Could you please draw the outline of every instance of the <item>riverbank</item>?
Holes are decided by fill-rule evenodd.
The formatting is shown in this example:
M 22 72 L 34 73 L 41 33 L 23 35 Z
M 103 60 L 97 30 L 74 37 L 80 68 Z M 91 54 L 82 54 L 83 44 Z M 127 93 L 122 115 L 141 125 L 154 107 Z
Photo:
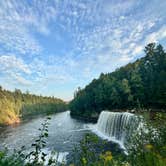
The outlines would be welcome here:
M 10 125 L 17 124 L 21 123 L 21 119 L 17 116 L 8 116 L 4 118 L 1 118 L 0 125 L 0 127 L 2 127 Z M 6 116 L 6 115 L 5 114 L 5 116 Z
M 80 120 L 85 122 L 96 123 L 97 123 L 97 122 L 99 115 L 95 117 L 93 117 L 81 116 L 70 114 L 72 118 Z
M 16 125 L 23 122 L 26 122 L 33 119 L 38 118 L 42 118 L 46 116 L 50 116 L 54 115 L 58 113 L 62 113 L 67 111 L 66 110 L 54 112 L 50 112 L 46 110 L 45 112 L 40 112 L 37 114 L 29 114 L 25 116 L 26 115 L 22 116 L 21 115 L 19 116 L 10 117 L 6 118 L 5 116 L 5 121 L 4 121 L 0 123 L 0 127 L 3 127 L 12 125 Z
M 106 111 L 115 112 L 125 112 L 132 113 L 137 115 L 141 115 L 147 120 L 154 120 L 156 116 L 157 112 L 158 113 L 166 114 L 166 109 L 162 109 L 150 108 L 146 108 L 142 109 L 142 108 L 140 109 L 127 109 L 121 110 L 123 109 L 116 109 L 108 110 Z M 70 113 L 73 118 L 87 122 L 96 123 L 98 119 L 100 114 L 98 113 L 94 113 L 91 115 L 92 114 L 84 115 L 85 114 L 79 115 L 75 114 L 71 112 L 72 113 Z
M 33 94 L 27 93 L 22 93 L 21 90 L 17 89 L 14 92 L 6 90 L 1 87 L 0 90 L 0 125 L 10 125 L 16 123 L 20 123 L 21 119 L 24 118 L 25 118 L 30 115 L 37 115 L 42 114 L 53 113 L 63 111 L 67 109 L 67 103 L 62 100 L 54 97 L 50 97 L 38 96 Z

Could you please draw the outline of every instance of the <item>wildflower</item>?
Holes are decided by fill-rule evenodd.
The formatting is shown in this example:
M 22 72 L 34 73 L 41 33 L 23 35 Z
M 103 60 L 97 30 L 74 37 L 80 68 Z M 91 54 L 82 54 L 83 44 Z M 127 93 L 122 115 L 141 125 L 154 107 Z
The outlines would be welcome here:
M 149 144 L 146 144 L 145 147 L 145 149 L 149 150 L 153 149 L 153 145 Z
M 100 156 L 100 158 L 104 160 L 106 162 L 107 162 L 111 161 L 113 157 L 112 158 L 112 153 L 110 151 L 106 151 L 108 152 L 104 152 L 106 153 Z

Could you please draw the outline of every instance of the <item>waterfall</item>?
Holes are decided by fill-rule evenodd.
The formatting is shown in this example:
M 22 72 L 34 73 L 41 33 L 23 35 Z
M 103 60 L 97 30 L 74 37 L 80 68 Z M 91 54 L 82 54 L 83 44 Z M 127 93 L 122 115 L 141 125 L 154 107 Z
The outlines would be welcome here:
M 137 129 L 138 125 L 137 117 L 133 114 L 126 112 L 116 112 L 102 111 L 100 114 L 98 121 L 95 127 L 96 131 L 96 133 L 100 136 L 110 140 L 116 142 L 120 144 L 122 148 L 124 148 L 124 144 L 126 140 L 127 136 L 129 136 L 131 132 L 135 129 Z

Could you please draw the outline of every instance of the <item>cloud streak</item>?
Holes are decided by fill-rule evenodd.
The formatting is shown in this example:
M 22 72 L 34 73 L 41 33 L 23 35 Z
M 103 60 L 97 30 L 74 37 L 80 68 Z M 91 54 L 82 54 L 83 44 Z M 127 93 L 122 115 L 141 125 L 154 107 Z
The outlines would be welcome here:
M 15 71 L 13 70 L 18 71 L 19 71 L 23 72 L 27 74 L 30 74 L 31 72 L 27 64 L 24 63 L 22 59 L 18 58 L 17 58 L 13 55 L 1 55 L 0 58 L 1 73 L 3 71 L 5 72 L 10 70 L 11 71 Z
M 165 10 L 166 2 L 162 0 L 152 0 L 150 3 L 145 0 L 130 0 L 126 1 L 122 0 L 100 0 L 92 1 L 74 0 L 70 1 L 66 0 L 61 1 L 57 0 L 48 1 L 44 0 L 21 1 L 15 0 L 2 0 L 0 3 L 0 60 L 1 78 L 2 82 L 11 77 L 11 88 L 17 85 L 12 82 L 18 82 L 18 87 L 25 89 L 27 85 L 32 92 L 36 92 L 48 95 L 61 95 L 60 89 L 64 88 L 66 98 L 71 99 L 74 89 L 78 86 L 83 86 L 99 76 L 101 72 L 105 73 L 110 72 L 123 65 L 134 60 L 143 55 L 143 48 L 147 43 L 156 41 L 159 42 L 166 40 L 166 28 L 165 26 L 166 14 Z M 56 89 L 52 91 L 49 89 Z

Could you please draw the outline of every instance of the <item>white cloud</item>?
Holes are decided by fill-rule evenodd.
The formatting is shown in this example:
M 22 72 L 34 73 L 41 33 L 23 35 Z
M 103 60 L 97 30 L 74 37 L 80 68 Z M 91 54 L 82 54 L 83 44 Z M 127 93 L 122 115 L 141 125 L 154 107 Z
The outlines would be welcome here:
M 74 68 L 75 68 L 75 61 L 71 60 L 73 59 L 63 58 L 57 58 L 52 56 L 47 58 L 52 62 L 50 63 L 48 63 L 44 61 L 37 58 L 35 58 L 31 64 L 29 66 L 32 72 L 33 70 L 36 75 L 36 77 L 32 80 L 37 84 L 39 83 L 43 85 L 54 84 L 62 84 L 66 83 L 71 82 L 73 78 L 72 77 L 71 73 Z
M 19 24 L 13 22 L 9 22 L 4 20 L 0 20 L 0 42 L 2 46 L 6 51 L 11 52 L 16 51 L 21 54 L 37 54 L 40 52 L 41 48 L 36 40 L 28 33 L 26 29 Z
M 21 58 L 17 58 L 13 55 L 0 55 L 0 67 L 1 71 L 10 71 L 8 70 L 12 71 L 16 70 L 14 71 L 19 71 L 23 72 L 27 74 L 30 74 L 31 72 L 27 64 L 25 64 L 23 60 Z
M 0 56 L 0 73 L 7 71 L 8 76 L 13 78 L 17 82 L 26 85 L 34 84 L 31 86 L 42 87 L 44 84 L 47 91 L 49 85 L 70 85 L 75 83 L 83 85 L 88 79 L 88 81 L 97 76 L 102 72 L 110 72 L 136 58 L 142 51 L 146 43 L 160 40 L 166 37 L 166 29 L 164 25 L 161 29 L 164 18 L 163 5 L 153 7 L 158 1 L 152 0 L 151 4 L 145 2 L 140 0 L 136 1 L 130 0 L 126 1 L 116 0 L 111 1 L 105 0 L 88 1 L 68 0 L 61 1 L 57 0 L 50 1 L 46 0 L 19 1 L 15 0 L 2 0 L 0 3 Z M 29 55 L 28 59 L 26 56 L 22 59 L 23 55 Z M 52 48 L 55 39 L 55 48 Z M 44 41 L 47 37 L 48 43 Z M 160 7 L 162 7 L 162 11 L 160 12 Z M 52 53 L 52 56 L 47 55 Z M 40 45 L 40 38 L 42 45 Z
M 14 73 L 12 72 L 11 71 L 10 76 L 16 80 L 16 82 L 24 86 L 28 86 L 32 85 L 32 82 L 28 80 L 27 80 L 22 76 L 18 73 Z
M 150 34 L 146 37 L 146 39 L 145 43 L 147 44 L 153 42 L 159 42 L 157 41 L 164 39 L 162 38 L 166 38 L 166 26 L 161 27 L 158 31 L 157 31 Z
M 120 65 L 122 65 L 126 64 L 132 60 L 132 57 L 131 57 L 127 55 L 123 55 L 120 57 L 119 58 L 120 63 L 121 61 Z
M 28 2 L 24 1 L 20 1 L 14 0 L 13 1 L 7 0 L 4 0 L 0 1 L 0 39 L 1 49 L 4 49 L 9 52 L 16 51 L 21 54 L 35 54 L 35 55 L 40 53 L 42 49 L 39 43 L 36 39 L 33 34 L 34 30 L 42 34 L 48 35 L 50 33 L 49 24 L 51 20 L 55 20 L 56 16 L 56 9 L 53 5 L 48 2 L 44 1 L 38 2 L 40 1 L 32 1 L 33 5 L 31 7 Z
M 109 1 L 106 3 L 107 2 L 103 3 L 103 4 L 105 12 L 108 12 L 106 13 L 111 14 L 115 16 L 118 15 L 118 16 L 125 13 L 129 11 L 133 8 L 133 6 L 137 5 L 138 4 L 134 2 L 136 1 L 130 0 L 126 1 L 119 1 L 121 2 L 115 1 Z
M 136 55 L 142 52 L 144 47 L 142 46 L 136 46 L 133 51 L 132 54 L 135 55 Z
M 14 84 L 19 85 L 17 84 L 25 85 L 23 86 L 31 85 L 31 81 L 28 80 L 24 78 L 27 74 L 28 77 L 31 73 L 31 70 L 30 70 L 28 65 L 26 64 L 25 63 L 21 58 L 17 58 L 13 55 L 1 55 L 0 58 L 0 74 L 5 75 L 4 79 L 12 81 L 14 81 Z

